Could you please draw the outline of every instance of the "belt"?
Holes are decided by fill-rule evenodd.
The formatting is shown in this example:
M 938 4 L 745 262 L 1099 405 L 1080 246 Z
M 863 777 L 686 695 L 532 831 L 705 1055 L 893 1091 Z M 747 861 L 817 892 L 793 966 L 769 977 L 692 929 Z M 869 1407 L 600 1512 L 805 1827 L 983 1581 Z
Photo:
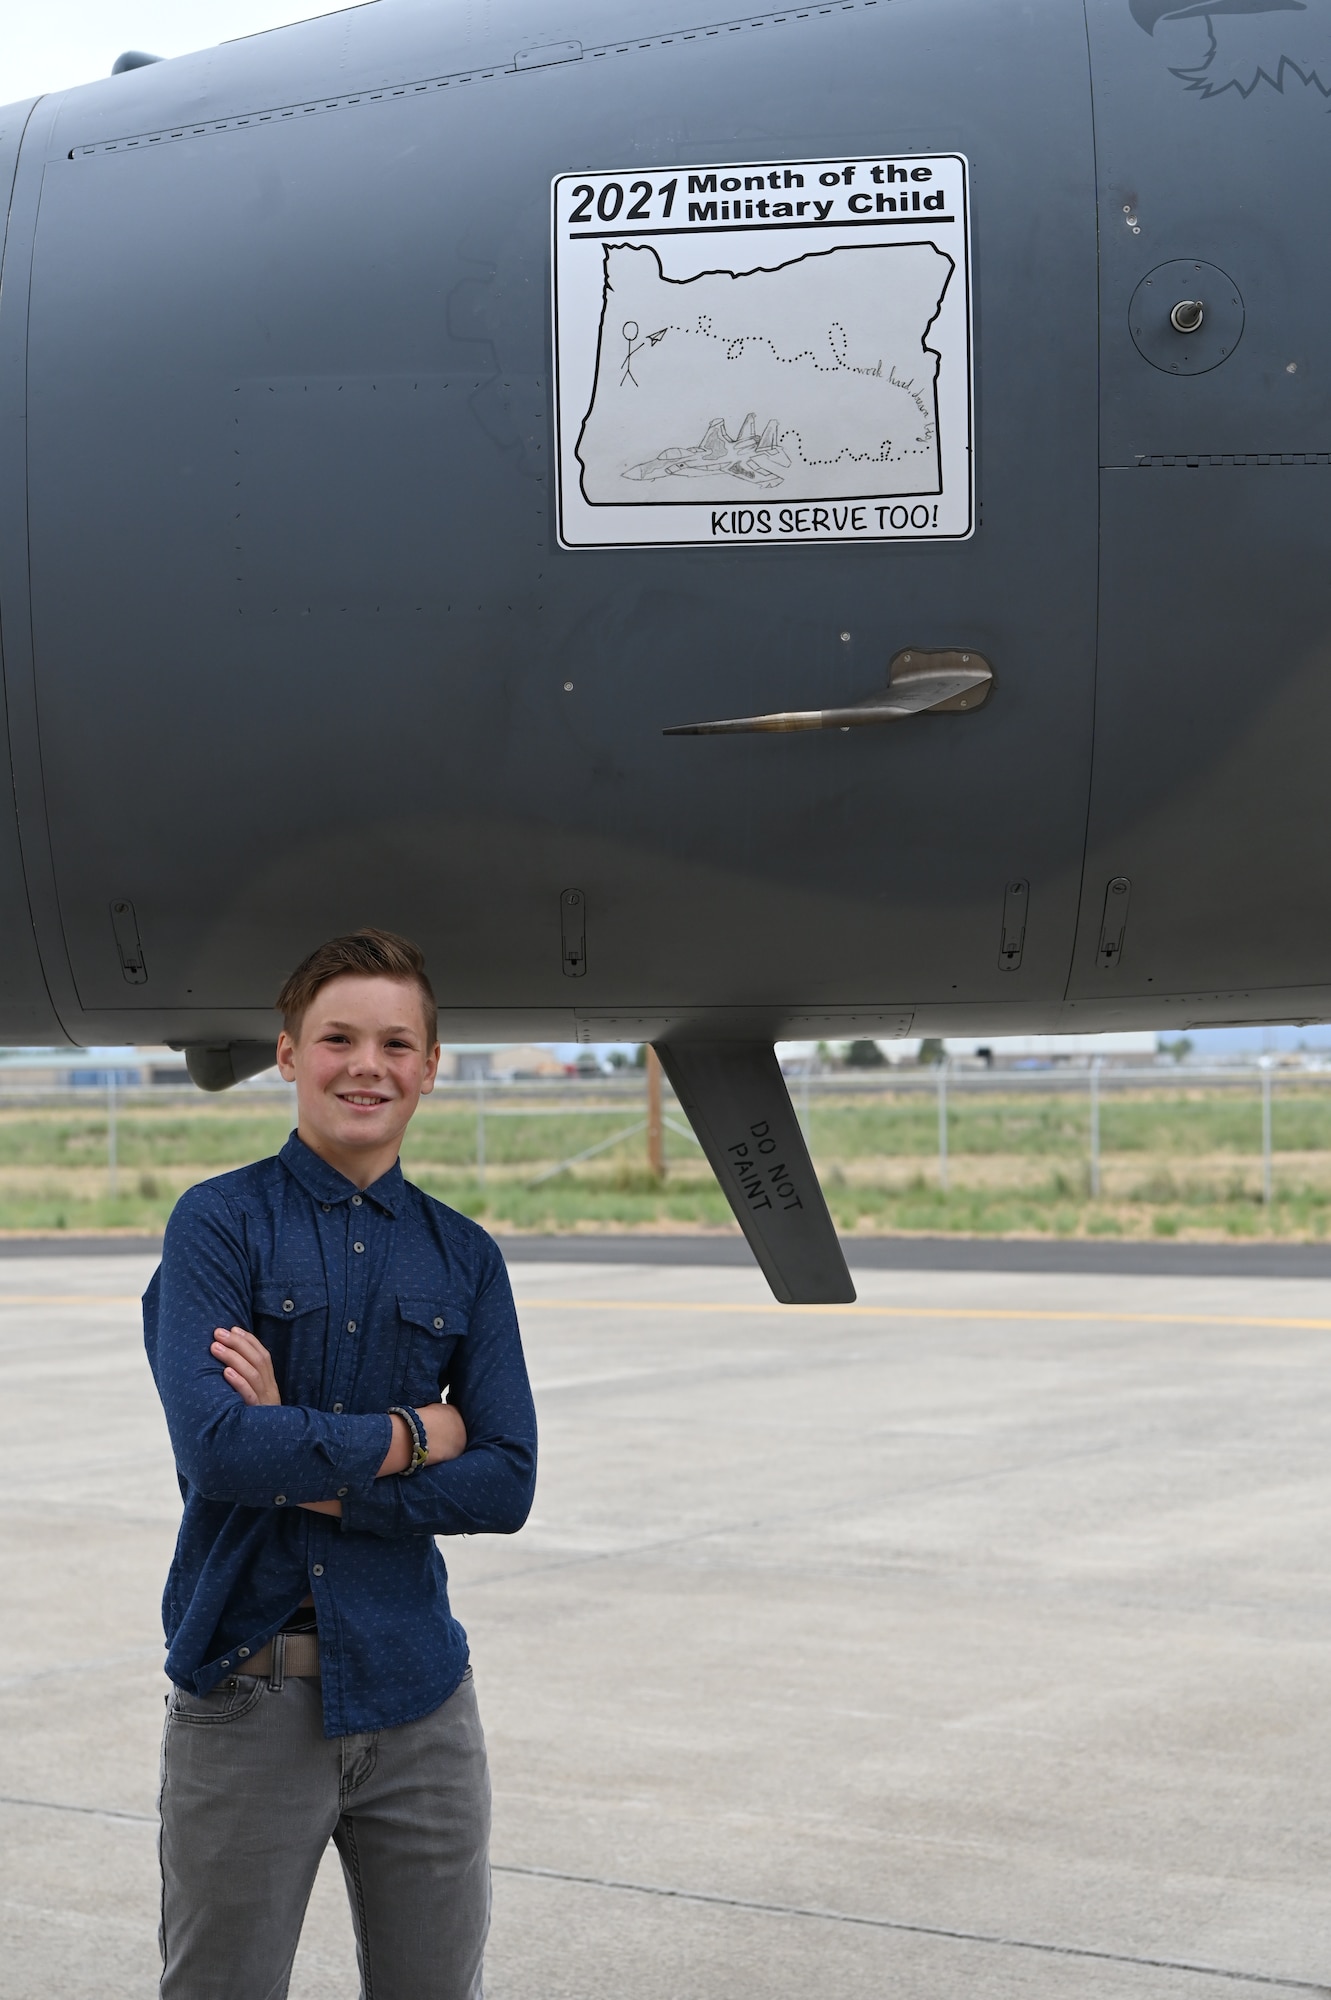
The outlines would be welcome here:
M 321 1673 L 317 1632 L 297 1633 L 282 1633 L 248 1658 L 243 1669 L 246 1674 L 270 1678 L 279 1685 L 284 1677 L 319 1677 Z

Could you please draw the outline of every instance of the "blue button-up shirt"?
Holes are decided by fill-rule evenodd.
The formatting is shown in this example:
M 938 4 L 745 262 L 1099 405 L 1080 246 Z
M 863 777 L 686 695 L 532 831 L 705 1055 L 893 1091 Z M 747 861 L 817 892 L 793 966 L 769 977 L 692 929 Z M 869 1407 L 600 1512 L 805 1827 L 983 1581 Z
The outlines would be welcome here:
M 312 1591 L 318 1619 L 325 1734 L 334 1736 L 395 1726 L 431 1712 L 453 1692 L 468 1665 L 466 1634 L 449 1609 L 446 1571 L 434 1535 L 516 1532 L 532 1505 L 536 1457 L 535 1416 L 507 1274 L 498 1248 L 481 1228 L 405 1181 L 398 1164 L 363 1193 L 292 1135 L 279 1156 L 206 1182 L 182 1195 L 167 1225 L 162 1261 L 143 1298 L 145 1342 L 173 1445 L 185 1510 L 163 1602 L 169 1676 L 200 1695 L 244 1666 Z M 412 1475 L 375 1478 L 391 1444 L 390 1405 L 436 1402 L 445 1390 L 466 1423 L 464 1455 Z M 234 1325 L 253 1331 L 272 1355 L 282 1406 L 246 1406 L 210 1352 L 215 1328 Z M 342 1518 L 304 1511 L 298 1502 L 337 1498 Z

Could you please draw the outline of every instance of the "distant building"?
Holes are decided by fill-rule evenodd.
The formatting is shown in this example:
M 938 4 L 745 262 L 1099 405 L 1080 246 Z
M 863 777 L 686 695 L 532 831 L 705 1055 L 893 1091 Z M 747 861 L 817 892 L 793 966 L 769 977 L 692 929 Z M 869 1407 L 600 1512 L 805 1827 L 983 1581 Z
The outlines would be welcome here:
M 1133 1067 L 1154 1064 L 1157 1059 L 1157 1034 L 1152 1031 L 1096 1034 L 1069 1034 L 992 1037 L 946 1037 L 941 1046 L 949 1062 L 959 1066 L 1004 1069 L 1043 1069 L 1062 1066 L 1087 1067 L 1095 1058 L 1114 1066 Z M 845 1043 L 826 1044 L 820 1060 L 818 1043 L 778 1043 L 777 1054 L 786 1075 L 801 1075 L 806 1069 L 837 1068 L 851 1044 Z M 919 1038 L 886 1039 L 877 1043 L 888 1066 L 918 1065 L 923 1044 Z M 938 1041 L 934 1041 L 925 1060 L 937 1060 Z M 877 1071 L 862 1065 L 865 1074 L 872 1076 Z
M 0 1091 L 37 1093 L 69 1089 L 106 1090 L 113 1081 L 118 1089 L 136 1089 L 160 1085 L 183 1087 L 189 1083 L 184 1055 L 163 1046 L 98 1048 L 89 1050 L 37 1048 L 0 1050 Z
M 969 1066 L 977 1062 L 995 1069 L 1030 1069 L 1069 1066 L 1085 1068 L 1095 1059 L 1114 1067 L 1139 1067 L 1153 1065 L 1157 1058 L 1157 1034 L 1153 1031 L 1094 1034 L 1066 1034 L 970 1038 L 947 1038 L 944 1046 L 949 1059 Z
M 440 1080 L 462 1082 L 483 1080 L 489 1078 L 506 1081 L 564 1076 L 566 1066 L 549 1048 L 528 1044 L 447 1044 L 441 1046 Z

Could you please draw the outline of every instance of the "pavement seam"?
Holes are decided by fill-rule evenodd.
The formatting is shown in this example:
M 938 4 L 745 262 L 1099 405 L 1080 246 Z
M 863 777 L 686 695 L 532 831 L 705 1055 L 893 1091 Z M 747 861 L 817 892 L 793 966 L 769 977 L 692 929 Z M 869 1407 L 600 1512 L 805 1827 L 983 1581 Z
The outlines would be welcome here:
M 559 1881 L 642 1895 L 777 1916 L 795 1917 L 1035 1953 L 1169 1971 L 1322 1996 L 1331 1995 L 1331 1987 L 1295 1978 L 1246 1972 L 1186 1961 L 1143 1956 L 916 1923 L 825 1908 L 770 1902 L 569 1872 L 532 1865 L 492 1863 L 493 1872 L 531 1878 Z
M 492 1863 L 492 1872 L 532 1879 L 555 1881 L 707 1906 L 734 1909 L 764 1915 L 792 1917 L 1039 1954 L 1179 1972 L 1196 1976 L 1331 1997 L 1331 1987 L 1302 1979 L 1230 1969 L 1195 1962 L 1137 1955 L 918 1923 L 820 1907 L 779 1903 L 571 1872 L 534 1865 Z M 136 1824 L 158 1825 L 158 1815 L 0 1794 L 0 1805 L 66 1813 Z
M 157 1825 L 159 1816 L 142 1814 L 120 1809 L 103 1808 L 0 1794 L 0 1806 L 6 1806 L 74 1814 L 118 1821 Z
M 622 1298 L 599 1300 L 517 1296 L 519 1310 L 622 1311 L 662 1313 L 773 1314 L 789 1318 L 801 1314 L 821 1317 L 964 1320 L 1179 1326 L 1244 1327 L 1331 1331 L 1331 1318 L 1206 1314 L 1179 1314 L 1063 1309 L 847 1304 L 785 1304 L 769 1299 L 748 1303 L 696 1300 L 672 1302 Z
M 1331 1996 L 1331 1987 L 1266 1972 L 1236 1972 L 1227 1966 L 1204 1966 L 1186 1958 L 1143 1958 L 1134 1952 L 1102 1952 L 1086 1944 L 1048 1944 L 1037 1938 L 1010 1938 L 985 1930 L 954 1930 L 943 1924 L 913 1924 L 892 1916 L 863 1916 L 854 1910 L 829 1910 L 795 1902 L 760 1902 L 749 1896 L 726 1896 L 698 1888 L 667 1888 L 659 1882 L 627 1882 L 615 1876 L 589 1876 L 561 1868 L 543 1868 L 522 1862 L 492 1862 L 492 1872 L 547 1882 L 574 1882 L 583 1888 L 608 1888 L 633 1896 L 657 1896 L 666 1902 L 693 1902 L 721 1910 L 748 1910 L 757 1916 L 799 1916 L 824 1924 L 854 1924 L 863 1930 L 892 1930 L 913 1938 L 939 1938 L 948 1944 L 985 1944 L 1006 1952 L 1038 1952 L 1050 1958 L 1088 1958 L 1113 1966 L 1138 1966 L 1152 1972 L 1187 1972 L 1208 1980 L 1230 1980 L 1241 1986 L 1272 1986 L 1280 1991 Z M 17 1798 L 0 1792 L 0 1806 L 21 1806 L 33 1812 L 74 1812 L 92 1820 L 127 1820 L 136 1826 L 157 1826 L 157 1812 L 125 1812 L 114 1806 L 77 1806 L 52 1798 Z
M 1331 1275 L 1331 1253 L 1326 1243 L 1265 1239 L 1162 1242 L 1145 1238 L 1118 1239 L 898 1233 L 865 1235 L 849 1230 L 841 1240 L 851 1268 L 872 1271 L 944 1272 L 1173 1277 L 1325 1278 Z M 501 1231 L 497 1239 L 506 1259 L 514 1263 L 659 1268 L 752 1268 L 751 1254 L 737 1228 L 703 1232 L 623 1232 L 608 1236 L 574 1232 L 559 1237 Z M 76 1235 L 56 1232 L 0 1234 L 0 1260 L 29 1261 L 75 1257 L 161 1257 L 161 1236 Z

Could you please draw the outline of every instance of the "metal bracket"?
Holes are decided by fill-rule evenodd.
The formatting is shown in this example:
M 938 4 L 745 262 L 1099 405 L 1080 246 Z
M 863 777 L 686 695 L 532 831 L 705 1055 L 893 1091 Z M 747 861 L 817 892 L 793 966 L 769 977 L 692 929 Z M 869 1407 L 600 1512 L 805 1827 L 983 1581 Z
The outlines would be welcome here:
M 772 733 L 811 730 L 837 730 L 901 720 L 916 714 L 958 712 L 983 706 L 994 680 L 992 668 L 978 652 L 957 650 L 925 651 L 913 649 L 897 653 L 889 664 L 887 689 L 844 708 L 783 712 L 675 726 L 661 732 L 667 736 L 742 733 Z
M 138 985 L 146 983 L 148 976 L 134 906 L 131 902 L 119 900 L 110 903 L 111 918 L 123 976 L 127 983 Z
M 585 927 L 586 905 L 585 897 L 581 889 L 567 889 L 560 894 L 562 967 L 565 976 L 577 978 L 585 976 L 587 964 L 586 955 L 586 931 Z
M 1103 916 L 1096 961 L 1101 969 L 1111 970 L 1120 964 L 1129 909 L 1131 883 L 1128 878 L 1120 876 L 1110 880 L 1106 890 Z
M 1000 949 L 998 961 L 1000 969 L 1019 969 L 1023 954 L 1029 898 L 1029 882 L 1025 879 L 1009 881 L 1005 889 Z

